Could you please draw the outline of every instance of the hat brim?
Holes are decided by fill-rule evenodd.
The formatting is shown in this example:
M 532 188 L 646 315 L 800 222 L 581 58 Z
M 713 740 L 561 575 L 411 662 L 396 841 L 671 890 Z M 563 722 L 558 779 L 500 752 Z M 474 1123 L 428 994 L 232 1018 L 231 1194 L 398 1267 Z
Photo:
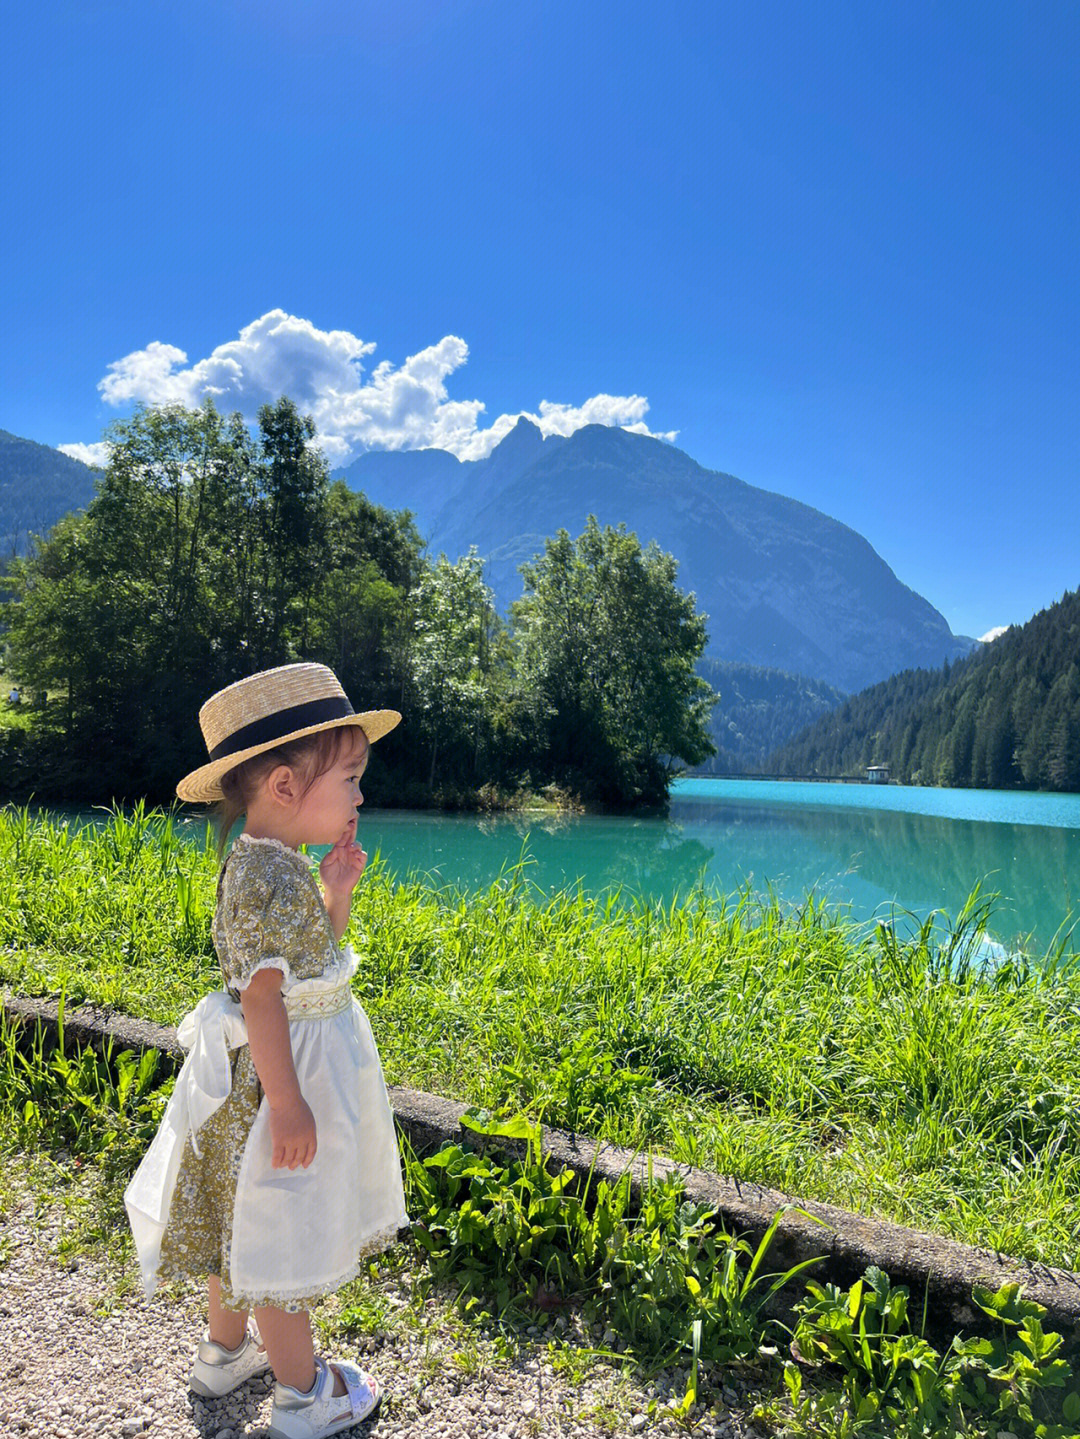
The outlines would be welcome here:
M 198 768 L 187 775 L 177 784 L 176 793 L 181 800 L 194 803 L 211 803 L 224 798 L 220 783 L 222 776 L 247 760 L 259 754 L 320 731 L 348 726 L 362 727 L 370 745 L 396 727 L 401 719 L 400 713 L 392 710 L 378 710 L 344 716 L 294 731 L 211 762 Z

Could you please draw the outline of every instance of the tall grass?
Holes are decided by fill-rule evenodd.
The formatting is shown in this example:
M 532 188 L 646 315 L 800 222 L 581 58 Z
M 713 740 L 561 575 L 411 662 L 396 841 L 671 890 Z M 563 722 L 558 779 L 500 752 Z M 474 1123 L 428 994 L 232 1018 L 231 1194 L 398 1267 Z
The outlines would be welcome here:
M 1050 955 L 989 965 L 980 946 L 992 900 L 977 891 L 954 921 L 934 915 L 905 938 L 886 925 L 870 932 L 811 897 L 793 912 L 748 891 L 729 901 L 698 891 L 663 905 L 570 890 L 551 896 L 530 886 L 524 861 L 473 896 L 394 876 L 376 859 L 358 888 L 350 937 L 364 957 L 354 986 L 373 1023 L 389 1080 L 670 1155 L 677 1159 L 1042 1261 L 1080 1268 L 1080 972 L 1063 940 Z M 211 847 L 182 838 L 175 815 L 138 811 L 83 830 L 25 811 L 0 811 L 0 980 L 24 995 L 66 993 L 69 1005 L 85 998 L 169 1025 L 221 981 L 209 934 L 217 869 Z

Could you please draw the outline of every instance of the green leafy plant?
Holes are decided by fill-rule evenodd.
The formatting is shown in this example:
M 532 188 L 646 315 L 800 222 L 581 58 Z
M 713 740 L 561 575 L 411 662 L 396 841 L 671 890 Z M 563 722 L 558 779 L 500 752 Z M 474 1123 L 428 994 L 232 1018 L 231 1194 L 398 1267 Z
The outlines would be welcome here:
M 10 1022 L 0 1012 L 0 1109 L 14 1120 L 10 1138 L 21 1147 L 34 1147 L 45 1134 L 53 1147 L 65 1146 L 77 1154 L 104 1162 L 107 1174 L 123 1174 L 152 1139 L 172 1085 L 154 1087 L 160 1055 L 149 1048 L 139 1056 L 127 1048 L 114 1055 L 112 1036 L 107 1038 L 101 1055 L 89 1047 L 78 1047 L 69 1055 L 65 1043 L 64 1016 L 65 996 L 61 994 L 58 1006 L 57 1040 L 54 1048 L 45 1037 L 41 1020 L 37 1021 L 28 1047 L 19 1021 Z
M 1072 1366 L 1062 1357 L 1063 1336 L 1045 1332 L 1042 1325 L 1045 1307 L 1023 1298 L 1020 1284 L 1009 1283 L 994 1291 L 976 1285 L 972 1301 L 1001 1327 L 995 1338 L 955 1339 L 948 1374 L 950 1395 L 955 1403 L 973 1405 L 1012 1426 L 1023 1425 L 1038 1439 L 1080 1439 L 1076 1431 L 1080 1416 L 1080 1393 L 1074 1388 L 1061 1397 L 1052 1391 L 1062 1391 L 1073 1376 Z
M 908 1289 L 892 1285 L 884 1271 L 872 1266 L 848 1289 L 807 1282 L 808 1299 L 796 1306 L 798 1315 L 791 1352 L 806 1367 L 840 1373 L 840 1390 L 804 1394 L 802 1374 L 794 1363 L 785 1365 L 785 1380 L 796 1420 L 807 1434 L 937 1436 L 971 1433 L 1017 1432 L 1032 1439 L 1080 1439 L 1071 1428 L 1080 1416 L 1080 1394 L 1071 1391 L 1055 1409 L 1048 1392 L 1063 1389 L 1073 1371 L 1061 1356 L 1062 1336 L 1042 1331 L 1043 1307 L 1022 1298 L 1018 1284 L 1009 1284 L 994 1292 L 976 1287 L 973 1297 L 979 1309 L 1002 1324 L 1000 1338 L 955 1338 L 943 1356 L 925 1337 L 925 1304 L 920 1334 L 914 1332 L 908 1316 Z M 975 1431 L 968 1426 L 981 1419 L 992 1426 Z
M 491 1157 L 448 1142 L 421 1163 L 407 1153 L 407 1169 L 410 1185 L 410 1208 L 418 1216 L 413 1232 L 436 1278 L 454 1284 L 467 1308 L 476 1308 L 489 1293 L 501 1311 L 543 1282 L 560 1255 L 556 1237 L 564 1224 L 560 1199 L 571 1177 L 569 1172 L 553 1177 L 545 1167 L 526 1162 L 504 1166 Z
M 913 1334 L 908 1318 L 908 1289 L 892 1285 L 884 1272 L 873 1266 L 846 1293 L 833 1284 L 806 1283 L 810 1299 L 798 1306 L 799 1316 L 792 1347 L 810 1365 L 831 1364 L 842 1370 L 842 1386 L 855 1422 L 875 1419 L 880 1413 L 895 1423 L 901 1419 L 933 1414 L 938 1406 L 938 1353 L 922 1336 Z
M 778 1275 L 763 1273 L 763 1264 L 781 1220 L 791 1207 L 779 1210 L 756 1247 L 715 1227 L 715 1214 L 707 1206 L 685 1202 L 681 1182 L 672 1177 L 650 1185 L 631 1224 L 621 1224 L 610 1240 L 599 1270 L 603 1304 L 615 1328 L 647 1352 L 672 1356 L 686 1347 L 696 1321 L 701 1323 L 700 1352 L 712 1361 L 748 1360 L 757 1354 L 766 1326 L 764 1310 L 775 1293 L 818 1260 L 807 1260 Z M 682 1335 L 681 1345 L 671 1354 L 670 1335 Z
M 629 1067 L 606 1045 L 595 1027 L 590 1026 L 567 1046 L 558 1063 L 537 1090 L 538 1077 L 506 1063 L 499 1067 L 504 1081 L 523 1092 L 532 1094 L 545 1120 L 553 1124 L 586 1132 L 595 1131 L 612 1109 L 624 1110 L 633 1106 L 636 1094 L 655 1086 L 654 1076 L 646 1071 Z
M 752 1358 L 759 1348 L 767 1321 L 764 1311 L 771 1296 L 816 1260 L 805 1261 L 780 1274 L 763 1273 L 763 1264 L 785 1211 L 780 1211 L 756 1247 L 717 1228 L 713 1210 L 686 1201 L 683 1183 L 674 1175 L 646 1183 L 636 1213 L 630 1211 L 630 1175 L 592 1185 L 592 1172 L 578 1193 L 573 1171 L 550 1172 L 541 1152 L 539 1128 L 520 1118 L 497 1121 L 475 1113 L 465 1116 L 464 1125 L 485 1136 L 527 1139 L 526 1159 L 507 1162 L 449 1143 L 421 1162 L 407 1152 L 410 1203 L 419 1217 L 414 1232 L 435 1277 L 454 1285 L 466 1307 L 476 1307 L 489 1294 L 500 1310 L 527 1301 L 549 1307 L 578 1302 L 587 1321 L 605 1323 L 639 1353 L 662 1363 L 687 1352 L 712 1362 Z

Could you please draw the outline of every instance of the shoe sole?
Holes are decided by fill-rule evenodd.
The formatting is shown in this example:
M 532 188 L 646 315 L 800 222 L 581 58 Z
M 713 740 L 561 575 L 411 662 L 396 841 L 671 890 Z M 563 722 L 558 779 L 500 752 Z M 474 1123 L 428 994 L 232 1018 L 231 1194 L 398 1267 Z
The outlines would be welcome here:
M 383 1397 L 381 1391 L 370 1410 L 360 1418 L 348 1417 L 319 1431 L 318 1439 L 326 1439 L 330 1436 L 342 1432 L 347 1429 L 356 1427 L 373 1419 L 378 1415 Z M 296 1439 L 295 1435 L 287 1430 L 278 1428 L 271 1422 L 266 1431 L 268 1439 Z
M 232 1394 L 250 1380 L 261 1376 L 269 1371 L 270 1367 L 268 1362 L 264 1367 L 250 1372 L 227 1389 L 214 1389 L 194 1375 L 189 1377 L 188 1386 L 190 1391 L 202 1397 L 211 1399 L 222 1398 Z

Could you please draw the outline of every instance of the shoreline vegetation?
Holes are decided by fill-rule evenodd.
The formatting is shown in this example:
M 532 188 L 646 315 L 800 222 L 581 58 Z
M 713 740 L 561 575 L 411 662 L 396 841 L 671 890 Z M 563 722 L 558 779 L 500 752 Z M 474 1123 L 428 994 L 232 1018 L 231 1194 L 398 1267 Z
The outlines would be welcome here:
M 554 783 L 535 788 L 522 786 L 514 788 L 492 781 L 473 786 L 447 783 L 432 791 L 413 785 L 404 796 L 379 795 L 380 808 L 412 808 L 448 812 L 527 814 L 562 814 L 583 813 L 603 807 L 587 805 L 578 793 Z M 23 700 L 13 706 L 7 698 L 14 685 L 11 677 L 0 671 L 0 739 L 5 730 L 17 730 L 26 735 L 33 731 L 35 716 L 41 713 Z M 0 805 L 14 803 L 13 796 L 0 793 Z M 63 698 L 54 694 L 47 698 L 54 703 Z M 26 796 L 25 802 L 33 803 L 35 795 Z M 85 802 L 93 805 L 98 802 L 92 797 Z M 650 810 L 656 806 L 641 806 Z
M 1080 1415 L 1076 1344 L 1042 1328 L 1043 1311 L 1013 1286 L 971 1292 L 977 1333 L 940 1333 L 919 1319 L 920 1300 L 874 1267 L 845 1291 L 815 1275 L 815 1262 L 772 1273 L 768 1233 L 757 1247 L 718 1228 L 706 1207 L 685 1202 L 678 1179 L 657 1181 L 633 1207 L 625 1184 L 604 1181 L 580 1194 L 539 1155 L 540 1121 L 1065 1268 L 1080 1268 L 1080 1088 L 1074 1060 L 1080 967 L 1062 945 L 1038 962 L 1018 956 L 991 968 L 978 955 L 990 903 L 976 892 L 952 924 L 927 923 L 906 943 L 882 926 L 872 934 L 810 898 L 792 912 L 748 891 L 728 902 L 699 891 L 653 906 L 627 895 L 545 894 L 529 883 L 526 858 L 475 895 L 396 878 L 376 859 L 357 892 L 348 937 L 364 956 L 354 985 L 378 1035 L 386 1079 L 468 1101 L 467 1128 L 527 1140 L 524 1159 L 507 1161 L 464 1143 L 421 1157 L 402 1141 L 413 1236 L 387 1263 L 413 1267 L 417 1295 L 453 1297 L 463 1320 L 507 1351 L 549 1333 L 548 1352 L 575 1373 L 609 1361 L 654 1383 L 634 1430 L 711 1432 L 740 1392 L 753 1407 L 753 1429 L 788 1439 L 1075 1439 Z M 13 807 L 0 808 L 0 983 L 21 995 L 58 995 L 65 1006 L 90 1001 L 169 1026 L 221 981 L 209 934 L 217 866 L 208 826 L 204 848 L 179 835 L 176 814 L 139 808 L 89 829 Z M 157 1076 L 157 1054 L 67 1052 L 0 1022 L 0 1151 L 38 1177 L 50 1175 L 74 1220 L 64 1253 L 107 1249 L 121 1299 L 136 1286 L 121 1193 L 154 1131 L 174 1081 Z M 344 1295 L 336 1330 L 363 1339 L 372 1304 L 362 1279 Z

